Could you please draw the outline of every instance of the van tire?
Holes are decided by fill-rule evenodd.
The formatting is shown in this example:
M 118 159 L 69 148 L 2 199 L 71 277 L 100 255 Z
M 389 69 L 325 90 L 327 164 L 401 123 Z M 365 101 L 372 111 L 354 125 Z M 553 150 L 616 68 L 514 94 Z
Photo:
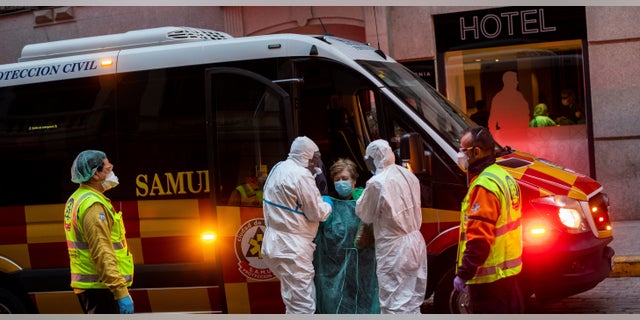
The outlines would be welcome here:
M 434 297 L 434 308 L 437 313 L 453 313 L 451 314 L 469 313 L 469 310 L 463 306 L 468 305 L 468 295 L 465 293 L 461 294 L 460 292 L 454 290 L 453 283 L 455 276 L 455 267 L 452 267 L 446 271 L 438 283 L 435 290 Z
M 8 290 L 0 287 L 0 314 L 22 314 L 27 313 L 27 309 L 25 305 L 18 297 Z

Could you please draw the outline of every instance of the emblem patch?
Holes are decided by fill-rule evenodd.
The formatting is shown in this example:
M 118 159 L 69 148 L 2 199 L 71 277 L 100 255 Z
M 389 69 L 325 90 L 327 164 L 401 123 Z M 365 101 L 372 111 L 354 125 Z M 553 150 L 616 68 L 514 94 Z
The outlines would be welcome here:
M 238 231 L 235 238 L 235 252 L 238 259 L 238 263 L 239 271 L 247 277 L 254 280 L 269 280 L 275 278 L 274 274 L 268 268 L 262 259 L 261 248 L 264 232 L 266 227 L 262 218 L 256 218 L 248 221 L 243 224 Z
M 520 202 L 521 198 L 519 189 L 516 183 L 511 176 L 507 176 L 506 179 L 508 189 L 510 198 L 511 198 L 511 202 L 512 208 L 516 209 L 520 208 Z

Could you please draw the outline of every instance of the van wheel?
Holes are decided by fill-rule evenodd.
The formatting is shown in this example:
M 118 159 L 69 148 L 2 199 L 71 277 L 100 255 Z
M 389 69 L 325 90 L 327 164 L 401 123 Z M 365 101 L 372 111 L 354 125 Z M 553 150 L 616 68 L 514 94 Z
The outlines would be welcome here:
M 454 314 L 467 313 L 471 313 L 468 308 L 469 302 L 469 298 L 467 293 L 462 293 L 453 289 L 453 281 L 455 277 L 455 267 L 452 267 L 445 273 L 438 283 L 434 295 L 434 306 L 437 313 L 450 313 Z
M 9 291 L 3 288 L 0 288 L 0 314 L 22 314 L 27 313 L 26 307 L 19 298 Z

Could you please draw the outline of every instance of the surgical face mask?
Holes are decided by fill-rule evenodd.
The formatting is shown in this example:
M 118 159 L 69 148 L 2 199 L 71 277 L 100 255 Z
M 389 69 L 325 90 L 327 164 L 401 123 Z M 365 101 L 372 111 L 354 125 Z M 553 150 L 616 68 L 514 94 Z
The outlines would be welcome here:
M 457 163 L 460 169 L 464 171 L 465 172 L 467 172 L 468 168 L 468 156 L 465 152 L 459 151 L 457 154 Z
M 115 175 L 113 171 L 112 171 L 107 174 L 107 175 L 105 179 L 102 183 L 102 188 L 106 191 L 115 187 L 119 184 L 119 180 L 117 176 Z
M 334 182 L 334 186 L 337 192 L 341 197 L 346 198 L 350 196 L 352 191 L 352 182 L 349 180 L 339 180 L 341 181 L 336 181 Z

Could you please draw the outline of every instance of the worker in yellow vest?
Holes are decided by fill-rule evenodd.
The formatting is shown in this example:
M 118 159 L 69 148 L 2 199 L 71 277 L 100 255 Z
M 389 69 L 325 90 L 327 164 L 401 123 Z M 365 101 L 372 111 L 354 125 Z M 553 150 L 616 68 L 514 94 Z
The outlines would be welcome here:
M 262 188 L 264 184 L 265 177 L 247 177 L 244 184 L 237 186 L 232 193 L 229 199 L 229 205 L 236 206 L 262 206 L 262 200 L 263 192 Z
M 104 192 L 118 185 L 118 179 L 113 171 L 113 167 L 103 151 L 87 150 L 80 153 L 73 162 L 71 169 L 71 181 L 79 184 L 79 188 L 70 196 L 65 207 L 64 224 L 70 261 L 71 277 L 71 286 L 78 298 L 84 313 L 134 313 L 134 306 L 128 288 L 132 284 L 134 264 L 125 239 L 125 230 L 121 212 L 116 211 Z
M 480 126 L 475 126 L 464 130 L 460 143 L 460 151 L 458 155 L 458 164 L 467 174 L 470 179 L 470 184 L 468 192 L 462 203 L 460 233 L 456 276 L 453 284 L 455 289 L 469 294 L 469 305 L 471 313 L 524 313 L 523 295 L 516 276 L 522 271 L 522 258 L 521 193 L 516 181 L 507 171 L 495 163 L 495 141 L 488 130 Z

